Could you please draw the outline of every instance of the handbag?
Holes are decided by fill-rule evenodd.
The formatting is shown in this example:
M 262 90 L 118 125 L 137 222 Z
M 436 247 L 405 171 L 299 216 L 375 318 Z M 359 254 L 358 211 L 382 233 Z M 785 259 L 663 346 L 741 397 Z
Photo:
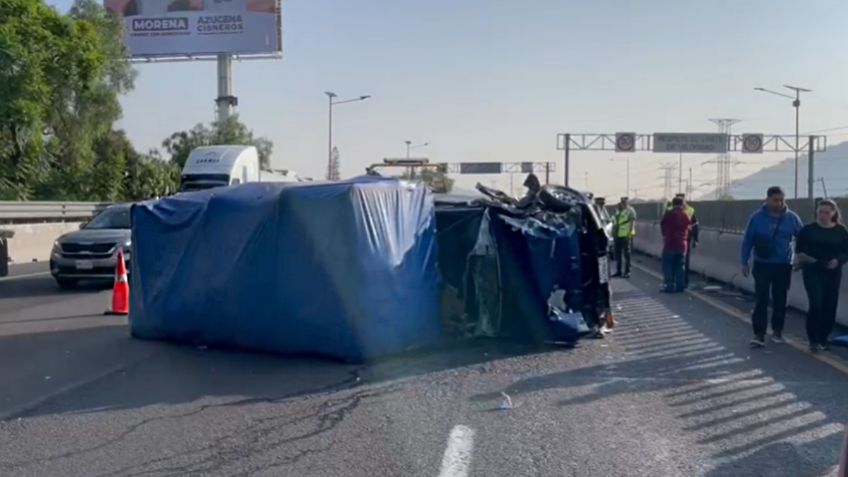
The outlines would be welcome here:
M 764 239 L 758 237 L 755 242 L 754 249 L 756 258 L 764 261 L 770 259 L 774 253 L 774 241 L 781 225 L 786 214 L 784 213 L 779 219 L 773 232 L 768 240 Z

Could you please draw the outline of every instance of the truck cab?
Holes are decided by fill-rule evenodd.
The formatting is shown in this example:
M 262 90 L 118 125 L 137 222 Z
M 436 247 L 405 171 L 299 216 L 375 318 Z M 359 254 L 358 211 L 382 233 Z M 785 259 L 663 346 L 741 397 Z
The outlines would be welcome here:
M 181 179 L 180 192 L 188 192 L 251 182 L 300 182 L 304 181 L 294 171 L 262 169 L 256 147 L 241 145 L 217 145 L 199 147 L 191 151 L 182 172 Z
M 180 192 L 187 192 L 243 183 L 260 181 L 260 173 L 258 152 L 254 146 L 232 145 L 201 146 L 191 151 L 182 172 L 180 184 Z

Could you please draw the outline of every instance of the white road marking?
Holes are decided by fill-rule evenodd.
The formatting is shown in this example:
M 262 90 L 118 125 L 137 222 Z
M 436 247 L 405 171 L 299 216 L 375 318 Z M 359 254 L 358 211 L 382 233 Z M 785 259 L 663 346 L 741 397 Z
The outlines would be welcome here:
M 25 274 L 9 276 L 5 277 L 0 277 L 0 282 L 5 281 L 9 281 L 17 279 L 29 278 L 33 277 L 49 275 L 50 274 L 49 270 L 44 272 L 41 272 Z
M 467 477 L 472 457 L 473 438 L 474 432 L 470 427 L 462 425 L 457 425 L 452 429 L 448 439 L 447 446 L 443 458 L 439 477 Z

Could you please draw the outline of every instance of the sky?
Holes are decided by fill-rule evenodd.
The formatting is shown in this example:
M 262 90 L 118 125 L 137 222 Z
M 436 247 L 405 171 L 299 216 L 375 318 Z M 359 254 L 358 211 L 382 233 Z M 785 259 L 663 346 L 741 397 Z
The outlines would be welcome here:
M 562 182 L 562 153 L 556 150 L 556 133 L 673 132 L 715 132 L 708 118 L 725 117 L 742 119 L 733 132 L 794 133 L 794 112 L 790 100 L 752 90 L 756 85 L 779 90 L 787 83 L 815 90 L 802 98 L 801 131 L 805 132 L 848 125 L 848 64 L 845 60 L 847 1 L 835 0 L 779 0 L 674 0 L 604 1 L 535 0 L 522 2 L 494 0 L 283 0 L 283 59 L 234 61 L 233 79 L 239 117 L 256 133 L 274 141 L 273 167 L 292 169 L 305 176 L 322 177 L 327 169 L 327 91 L 335 91 L 341 99 L 370 94 L 372 99 L 334 107 L 334 143 L 340 150 L 342 176 L 359 175 L 368 164 L 405 155 L 405 141 L 431 144 L 414 152 L 437 162 L 484 161 L 553 161 L 558 163 L 551 182 Z M 217 70 L 214 62 L 139 64 L 135 90 L 122 99 L 123 117 L 119 123 L 140 151 L 156 147 L 172 132 L 213 120 Z M 610 159 L 631 157 L 631 195 L 658 197 L 662 192 L 659 164 L 678 161 L 677 155 L 572 152 L 571 184 L 611 197 L 625 194 L 625 162 Z M 684 156 L 684 171 L 693 170 L 693 182 L 705 192 L 716 173 L 708 155 Z M 733 173 L 735 178 L 754 172 L 788 155 L 745 155 Z M 510 190 L 510 176 L 456 176 L 458 187 L 470 188 L 478 181 Z M 71 0 L 47 0 L 64 12 Z M 833 144 L 841 141 L 844 128 L 829 138 Z M 516 194 L 524 178 L 514 177 Z

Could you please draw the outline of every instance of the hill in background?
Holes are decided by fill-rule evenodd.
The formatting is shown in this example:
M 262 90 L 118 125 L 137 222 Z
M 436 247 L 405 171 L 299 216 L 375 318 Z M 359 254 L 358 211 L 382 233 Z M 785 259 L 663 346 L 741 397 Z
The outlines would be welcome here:
M 848 141 L 828 147 L 827 151 L 815 154 L 814 163 L 814 174 L 815 180 L 814 194 L 818 197 L 828 196 L 833 197 L 848 196 Z M 774 185 L 778 185 L 784 188 L 788 196 L 793 195 L 794 185 L 794 156 L 731 183 L 730 194 L 735 199 L 757 199 L 763 197 L 767 188 Z M 807 197 L 808 159 L 805 152 L 799 159 L 799 197 Z M 715 198 L 715 192 L 711 191 L 702 198 L 708 200 Z M 820 178 L 823 178 L 827 193 L 824 192 Z

